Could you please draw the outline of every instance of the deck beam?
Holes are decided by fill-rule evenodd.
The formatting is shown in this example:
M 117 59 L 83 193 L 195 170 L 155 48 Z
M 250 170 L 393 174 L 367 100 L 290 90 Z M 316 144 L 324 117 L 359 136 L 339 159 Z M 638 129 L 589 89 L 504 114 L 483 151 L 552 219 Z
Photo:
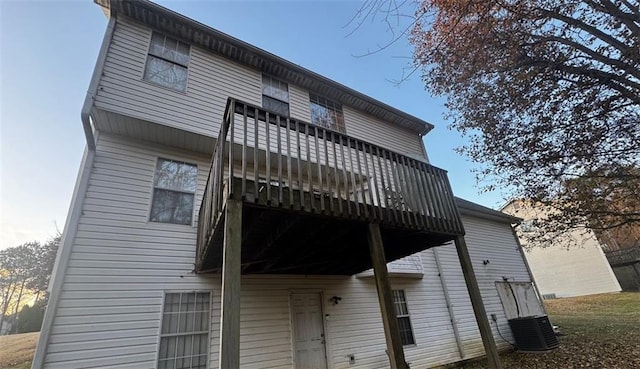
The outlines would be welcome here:
M 380 227 L 378 223 L 370 223 L 368 226 L 368 238 L 370 254 L 373 266 L 379 302 L 383 323 L 387 348 L 387 352 L 392 369 L 409 369 L 405 360 L 401 338 L 393 302 L 392 291 L 389 279 Z

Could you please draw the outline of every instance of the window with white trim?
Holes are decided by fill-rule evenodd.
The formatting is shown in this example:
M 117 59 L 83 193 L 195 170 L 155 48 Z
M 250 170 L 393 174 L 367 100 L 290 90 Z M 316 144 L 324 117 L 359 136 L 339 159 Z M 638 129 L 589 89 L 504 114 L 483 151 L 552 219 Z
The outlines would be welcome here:
M 289 92 L 287 83 L 263 74 L 262 79 L 262 103 L 264 108 L 278 113 L 284 116 L 289 116 Z
M 400 332 L 402 344 L 405 345 L 411 345 L 415 344 L 415 341 L 412 329 L 408 307 L 405 292 L 404 290 L 393 290 L 393 299 L 395 311 Z
M 207 369 L 209 338 L 210 292 L 180 292 L 178 293 L 166 293 L 164 303 L 162 319 L 161 335 L 158 359 L 158 369 Z
M 342 108 L 340 104 L 320 96 L 314 94 L 310 94 L 311 122 L 315 125 L 337 131 L 344 133 L 346 133 Z
M 154 184 L 153 197 L 150 215 L 150 221 L 155 222 L 169 223 L 191 225 L 194 210 L 195 194 L 197 183 L 197 166 L 192 164 L 167 159 L 159 158 L 157 162 L 154 179 Z
M 186 91 L 188 70 L 188 66 L 190 57 L 190 49 L 189 45 L 175 39 L 153 31 L 148 54 L 144 75 L 144 79 L 162 86 L 183 92 Z

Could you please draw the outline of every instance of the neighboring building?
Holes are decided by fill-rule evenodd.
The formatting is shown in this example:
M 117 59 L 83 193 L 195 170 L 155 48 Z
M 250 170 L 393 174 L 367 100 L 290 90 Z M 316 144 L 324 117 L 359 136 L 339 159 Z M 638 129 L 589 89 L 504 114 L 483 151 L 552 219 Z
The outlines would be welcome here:
M 621 288 L 596 236 L 590 230 L 573 230 L 569 236 L 575 241 L 573 245 L 569 245 L 568 238 L 559 238 L 554 244 L 528 248 L 524 245 L 526 258 L 543 298 L 568 297 L 613 292 L 619 292 Z M 523 243 L 525 243 L 523 234 L 534 231 L 531 221 L 535 219 L 544 219 L 546 214 L 544 208 L 521 200 L 513 200 L 503 207 L 502 212 L 524 219 L 517 230 Z
M 51 295 L 32 368 L 371 368 L 404 367 L 403 356 L 412 368 L 426 368 L 481 356 L 486 348 L 510 348 L 497 333 L 512 341 L 507 319 L 517 314 L 538 315 L 543 309 L 533 290 L 533 282 L 511 226 L 517 218 L 453 197 L 445 171 L 429 165 L 422 139 L 432 125 L 259 49 L 147 1 L 96 0 L 110 18 L 82 114 L 87 143 L 50 286 Z

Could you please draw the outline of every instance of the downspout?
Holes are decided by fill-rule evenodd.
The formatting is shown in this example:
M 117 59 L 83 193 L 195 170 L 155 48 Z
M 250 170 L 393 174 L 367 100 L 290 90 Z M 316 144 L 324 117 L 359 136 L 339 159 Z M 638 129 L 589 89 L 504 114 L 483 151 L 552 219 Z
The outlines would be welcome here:
M 444 294 L 445 300 L 450 318 L 453 330 L 454 335 L 461 360 L 465 358 L 464 350 L 457 324 L 453 307 L 447 286 L 444 274 L 444 271 L 441 265 L 439 257 L 437 250 L 437 247 L 432 248 L 436 265 Z
M 430 162 L 426 148 L 426 145 L 424 141 L 424 138 L 428 132 L 427 133 L 421 134 L 420 135 L 420 139 L 421 145 L 420 145 L 424 154 L 425 159 L 426 157 L 427 163 L 431 163 Z
M 95 155 L 96 145 L 94 131 L 91 125 L 90 115 L 97 92 L 100 79 L 102 75 L 107 53 L 112 40 L 116 21 L 115 16 L 111 16 L 103 39 L 94 70 L 81 112 L 81 119 L 87 142 L 74 189 L 73 195 L 66 219 L 55 262 L 48 288 L 49 294 L 49 299 L 46 309 L 41 330 L 31 368 L 38 369 L 43 367 L 46 352 L 54 319 L 59 302 L 66 270 L 77 231 L 79 219 L 81 215 L 83 202 L 89 185 L 89 179 Z
M 112 14 L 109 18 L 107 27 L 92 76 L 81 112 L 81 120 L 87 141 L 87 144 L 90 151 L 95 151 L 95 140 L 90 115 L 93 108 L 93 104 L 97 95 L 100 81 L 103 74 L 106 57 L 109 47 L 112 41 L 116 22 L 116 15 Z

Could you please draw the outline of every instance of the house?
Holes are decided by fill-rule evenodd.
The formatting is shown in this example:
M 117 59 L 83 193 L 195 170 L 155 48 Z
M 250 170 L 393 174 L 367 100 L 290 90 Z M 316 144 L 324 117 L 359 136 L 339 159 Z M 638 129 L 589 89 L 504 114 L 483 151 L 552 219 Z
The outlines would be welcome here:
M 110 19 L 81 116 L 87 142 L 50 287 L 51 295 L 32 368 L 383 368 L 427 368 L 488 355 L 493 368 L 501 367 L 496 352 L 510 348 L 509 318 L 544 313 L 512 226 L 518 219 L 453 196 L 445 171 L 429 164 L 422 139 L 432 125 L 271 54 L 148 1 L 96 0 Z
M 610 292 L 619 292 L 621 288 L 596 236 L 592 231 L 575 229 L 568 235 L 575 243 L 571 246 L 569 238 L 558 238 L 555 243 L 546 247 L 533 247 L 526 250 L 525 255 L 541 294 L 544 298 L 569 297 Z M 517 229 L 521 236 L 534 231 L 532 223 L 533 219 L 544 219 L 547 211 L 543 206 L 520 200 L 512 200 L 503 207 L 502 211 L 525 220 Z M 526 237 L 522 237 L 524 245 Z

